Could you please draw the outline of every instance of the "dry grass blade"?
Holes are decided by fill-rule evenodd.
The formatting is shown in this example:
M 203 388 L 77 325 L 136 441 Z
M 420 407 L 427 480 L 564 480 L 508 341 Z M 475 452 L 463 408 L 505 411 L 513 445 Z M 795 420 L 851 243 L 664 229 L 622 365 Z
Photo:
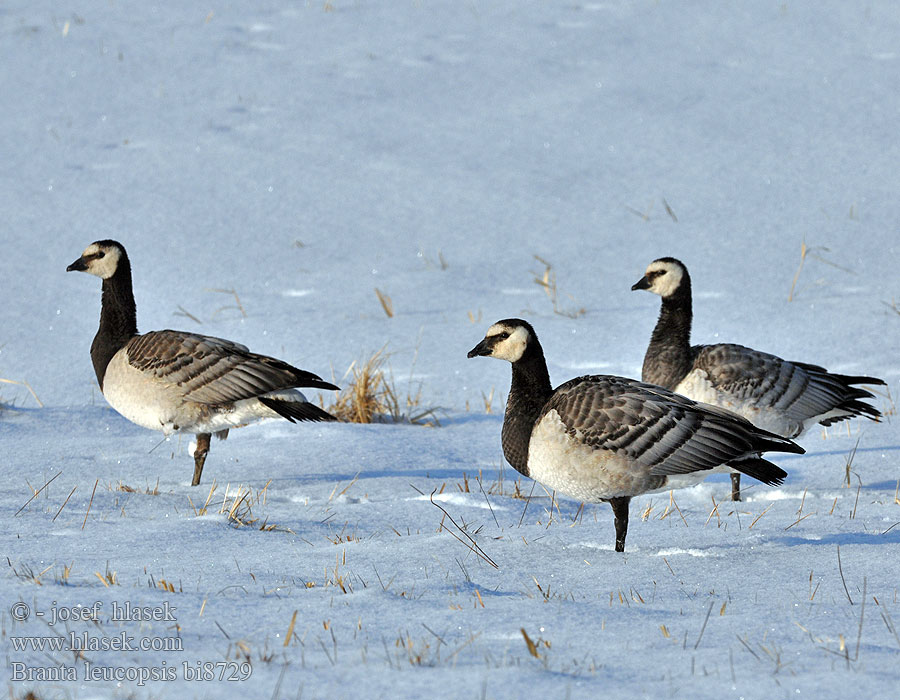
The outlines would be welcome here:
M 699 646 L 701 641 L 704 633 L 712 610 L 715 603 L 715 601 L 711 601 L 705 618 L 698 636 L 698 638 L 694 646 L 695 651 Z
M 61 471 L 52 477 L 47 481 L 36 491 L 34 491 L 32 496 L 26 502 L 14 515 L 14 517 L 21 513 L 29 503 L 33 500 L 52 482 L 63 473 Z
M 293 633 L 297 617 L 298 611 L 294 610 L 283 644 L 284 648 L 288 646 L 291 640 Z
M 45 407 L 32 388 L 27 382 L 21 381 L 12 380 L 4 378 L 0 378 L 0 382 L 15 385 L 23 386 L 28 389 L 31 394 L 40 408 Z
M 854 605 L 854 601 L 850 595 L 849 590 L 847 586 L 842 568 L 840 553 L 840 547 L 841 546 L 837 545 L 837 558 L 839 571 L 841 579 L 847 598 L 851 605 Z
M 880 610 L 883 620 L 888 630 L 894 637 L 900 648 L 900 636 L 887 609 L 885 605 L 880 605 Z
M 783 529 L 786 530 L 785 531 L 793 527 L 801 522 L 807 518 L 816 514 L 816 510 L 812 512 L 807 514 L 800 517 L 795 521 Z
M 529 654 L 536 658 L 540 658 L 540 655 L 535 644 L 531 639 L 524 628 L 519 628 L 526 644 Z
M 97 486 L 99 482 L 99 479 L 96 479 L 94 485 L 91 496 L 81 529 L 83 530 L 86 524 L 87 519 L 90 512 L 96 490 Z
M 704 525 L 708 524 L 714 514 L 717 518 L 717 521 L 720 525 L 721 521 L 720 515 L 718 509 L 718 505 L 715 500 L 714 496 L 710 496 L 713 504 L 713 507 Z
M 52 520 L 55 521 L 62 511 L 77 488 L 77 485 L 73 487 L 73 488 L 67 497 L 54 516 Z
M 245 310 L 235 289 L 233 288 L 228 289 L 210 288 L 205 291 L 217 293 L 229 294 L 233 296 L 235 300 L 235 306 L 225 306 L 221 307 L 214 312 L 214 316 L 219 313 L 228 309 L 237 308 L 243 318 L 248 318 Z
M 178 311 L 172 313 L 177 316 L 183 316 L 192 320 L 201 326 L 203 322 L 197 317 L 189 312 L 180 305 L 178 305 Z
M 788 299 L 789 303 L 793 300 L 794 290 L 804 265 L 807 254 L 809 250 L 804 241 L 801 242 L 801 256 L 800 263 L 792 281 Z
M 771 509 L 774 503 L 772 503 L 764 509 L 753 521 L 749 527 L 751 530 L 755 524 Z
M 374 290 L 379 301 L 386 315 L 391 318 L 395 315 L 391 298 L 376 287 Z
M 677 223 L 678 221 L 677 217 L 674 212 L 665 198 L 663 198 L 662 201 L 664 205 L 666 211 L 668 215 L 672 218 L 673 222 Z
M 525 500 L 525 505 L 517 527 L 521 527 L 523 521 L 529 505 L 537 482 L 532 480 L 532 487 L 530 492 L 528 496 Z
M 626 210 L 635 215 L 639 217 L 646 222 L 650 221 L 650 215 L 653 209 L 653 203 L 651 202 L 646 212 L 641 211 L 637 209 L 626 204 L 623 205 Z
M 441 511 L 448 520 L 464 535 L 468 542 L 461 538 L 452 531 L 442 527 L 470 550 L 494 568 L 499 570 L 499 566 L 488 556 L 471 536 L 462 528 L 458 525 L 448 511 L 434 501 L 433 497 L 436 491 L 435 489 L 429 497 L 430 502 Z
M 579 308 L 574 310 L 562 309 L 559 303 L 558 292 L 556 278 L 556 274 L 553 268 L 552 264 L 535 254 L 533 258 L 543 265 L 545 269 L 542 273 L 534 273 L 534 282 L 543 288 L 551 302 L 555 313 L 571 318 L 576 318 L 587 312 L 584 308 Z
M 861 437 L 859 436 L 854 446 L 847 456 L 845 463 L 845 487 L 851 487 L 851 467 L 857 451 Z
M 480 475 L 476 480 L 484 497 L 498 530 L 502 530 L 498 520 L 492 506 L 484 489 Z
M 807 256 L 812 257 L 826 264 L 849 274 L 856 274 L 853 270 L 838 264 L 822 256 L 818 251 L 830 252 L 828 248 L 822 246 L 810 247 L 805 244 L 805 241 L 801 241 L 801 260 L 792 282 L 788 300 L 790 303 L 793 299 L 795 288 Z
M 482 396 L 484 404 L 485 414 L 493 414 L 493 402 L 495 387 L 492 386 L 489 394 L 485 394 L 482 390 Z
M 900 315 L 900 306 L 898 306 L 898 303 L 893 297 L 890 303 L 886 302 L 882 302 L 891 309 L 898 315 Z

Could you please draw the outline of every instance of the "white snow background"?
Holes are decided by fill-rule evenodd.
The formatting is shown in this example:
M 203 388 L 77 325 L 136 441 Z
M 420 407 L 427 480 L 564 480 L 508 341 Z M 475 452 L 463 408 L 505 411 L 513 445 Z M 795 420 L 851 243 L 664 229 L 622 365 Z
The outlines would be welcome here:
M 900 6 L 893 2 L 682 2 L 356 1 L 144 3 L 13 0 L 0 6 L 0 377 L 29 383 L 44 407 L 21 385 L 0 384 L 1 636 L 9 697 L 67 698 L 636 697 L 749 698 L 896 697 L 900 673 L 900 430 L 895 401 L 900 392 L 900 195 Z M 638 376 L 660 299 L 629 290 L 651 259 L 678 256 L 693 273 L 696 342 L 728 341 L 890 383 L 873 402 L 887 417 L 814 430 L 801 439 L 806 456 L 771 455 L 790 475 L 777 490 L 746 480 L 747 501 L 732 505 L 724 476 L 689 490 L 634 499 L 626 554 L 616 554 L 610 506 L 552 498 L 538 485 L 529 503 L 513 496 L 518 476 L 501 457 L 500 430 L 510 371 L 506 363 L 465 357 L 493 321 L 514 315 L 530 319 L 542 339 L 554 385 L 586 372 Z M 264 423 L 213 443 L 201 487 L 192 488 L 188 438 L 162 439 L 112 412 L 98 391 L 88 353 L 99 315 L 100 281 L 64 271 L 90 242 L 107 237 L 123 241 L 132 260 L 140 330 L 179 328 L 232 339 L 347 385 L 346 368 L 384 347 L 397 393 L 436 410 L 441 426 Z M 66 637 L 70 632 L 95 639 L 180 640 L 181 651 L 20 650 L 22 637 Z M 171 606 L 176 621 L 123 622 L 111 619 L 112 605 Z M 98 620 L 49 623 L 52 612 L 102 603 Z M 536 255 L 551 264 L 558 291 L 557 310 L 536 279 L 546 270 Z M 427 497 L 437 488 L 437 502 L 498 567 L 453 537 L 466 538 Z M 74 669 L 76 681 L 40 681 L 49 669 Z M 224 514 L 239 497 L 248 525 L 237 525 Z M 137 685 L 139 669 L 175 677 Z M 383 311 L 375 287 L 392 299 L 394 317 Z M 187 680 L 198 669 L 211 669 L 217 680 Z M 26 667 L 35 681 L 12 681 Z

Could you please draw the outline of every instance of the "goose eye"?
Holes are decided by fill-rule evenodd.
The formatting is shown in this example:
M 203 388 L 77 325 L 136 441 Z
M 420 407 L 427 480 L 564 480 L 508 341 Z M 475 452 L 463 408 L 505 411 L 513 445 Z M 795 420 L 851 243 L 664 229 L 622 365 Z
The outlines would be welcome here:
M 99 251 L 96 255 L 97 258 L 100 259 L 104 257 L 105 256 L 105 252 L 103 251 Z
M 504 340 L 509 338 L 509 333 L 504 331 L 497 335 L 498 340 Z

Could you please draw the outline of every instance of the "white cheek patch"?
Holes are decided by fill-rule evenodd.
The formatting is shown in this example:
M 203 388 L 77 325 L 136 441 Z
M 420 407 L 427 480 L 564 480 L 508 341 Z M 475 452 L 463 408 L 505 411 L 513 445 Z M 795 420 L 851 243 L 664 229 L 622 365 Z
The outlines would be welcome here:
M 647 269 L 647 274 L 660 270 L 666 273 L 656 277 L 651 284 L 649 291 L 664 297 L 670 296 L 676 292 L 681 283 L 683 276 L 682 270 L 678 266 L 669 264 L 663 264 L 659 265 L 652 265 Z
M 526 328 L 519 326 L 514 329 L 507 338 L 497 343 L 494 347 L 492 356 L 496 358 L 514 362 L 518 361 L 523 355 L 530 339 L 530 335 Z M 509 329 L 502 326 L 498 332 Z M 488 337 L 490 337 L 490 330 L 494 330 L 493 326 L 489 331 Z
M 105 249 L 105 255 L 101 258 L 94 257 L 88 264 L 86 272 L 104 279 L 108 279 L 115 274 L 120 258 L 120 252 L 118 248 L 112 247 Z M 101 248 L 97 244 L 92 244 L 83 252 L 83 257 L 87 257 L 94 256 L 101 252 Z

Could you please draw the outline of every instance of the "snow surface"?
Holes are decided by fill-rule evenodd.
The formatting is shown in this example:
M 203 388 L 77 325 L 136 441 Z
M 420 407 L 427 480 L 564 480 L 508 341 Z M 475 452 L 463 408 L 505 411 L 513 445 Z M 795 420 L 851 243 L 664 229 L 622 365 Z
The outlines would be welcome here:
M 900 472 L 899 301 L 900 6 L 893 2 L 453 2 L 67 3 L 13 0 L 0 7 L 1 242 L 0 377 L 29 382 L 44 408 L 21 386 L 1 384 L 3 567 L 0 627 L 10 696 L 47 698 L 662 697 L 727 698 L 896 697 L 900 671 Z M 691 490 L 634 499 L 626 555 L 615 554 L 611 509 L 549 496 L 533 486 L 503 464 L 499 437 L 509 366 L 465 355 L 497 318 L 525 316 L 541 334 L 554 384 L 591 371 L 638 376 L 659 299 L 629 290 L 651 260 L 664 254 L 684 259 L 695 282 L 695 341 L 724 340 L 890 382 L 874 403 L 888 415 L 882 425 L 860 420 L 804 436 L 805 456 L 775 456 L 791 476 L 780 490 L 755 485 L 737 508 L 727 501 L 728 479 L 718 476 Z M 442 426 L 265 423 L 213 444 L 201 487 L 192 489 L 187 438 L 164 442 L 109 410 L 97 389 L 87 351 L 100 313 L 98 280 L 64 272 L 88 243 L 106 237 L 123 241 L 133 262 L 140 329 L 175 327 L 226 337 L 342 382 L 349 365 L 385 346 L 398 394 L 437 409 Z M 71 632 L 99 640 L 180 638 L 181 651 L 20 651 L 16 639 Z M 174 606 L 175 621 L 115 622 L 111 606 Z M 77 681 L 13 682 L 14 669 L 75 668 Z M 102 603 L 97 621 L 47 622 L 52 611 Z M 237 677 L 251 664 L 245 681 L 188 681 L 201 663 Z M 535 254 L 553 265 L 560 312 L 536 282 L 546 269 Z M 137 685 L 132 674 L 164 665 L 176 679 Z M 84 660 L 123 681 L 85 681 Z M 471 552 L 449 518 L 476 540 L 485 557 Z M 391 297 L 395 316 L 385 315 L 374 288 Z M 804 241 L 810 249 L 788 302 Z M 249 524 L 237 527 L 225 514 L 245 495 L 235 512 Z

